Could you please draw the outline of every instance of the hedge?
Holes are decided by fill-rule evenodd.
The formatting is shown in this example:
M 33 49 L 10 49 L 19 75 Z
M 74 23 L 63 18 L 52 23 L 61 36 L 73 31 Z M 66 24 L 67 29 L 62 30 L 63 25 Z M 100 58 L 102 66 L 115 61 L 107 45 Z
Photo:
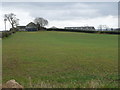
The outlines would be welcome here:
M 120 33 L 119 29 L 118 31 L 93 31 L 81 30 L 68 29 L 49 29 L 51 28 L 47 29 L 47 31 L 63 31 L 76 32 L 80 32 L 89 33 L 93 33 L 106 34 L 120 34 Z

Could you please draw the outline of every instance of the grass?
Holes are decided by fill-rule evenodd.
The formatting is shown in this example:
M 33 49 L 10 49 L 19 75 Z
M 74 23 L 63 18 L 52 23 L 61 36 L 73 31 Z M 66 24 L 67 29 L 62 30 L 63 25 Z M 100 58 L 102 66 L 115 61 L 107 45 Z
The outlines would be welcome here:
M 2 83 L 2 39 L 0 37 L 0 86 Z
M 62 87 L 67 88 L 93 88 L 95 87 L 100 88 L 98 87 L 107 88 L 113 88 L 118 87 L 118 35 L 96 34 L 79 33 L 73 32 L 67 32 L 43 31 L 41 32 L 18 32 L 15 34 L 10 36 L 10 37 L 2 39 L 3 45 L 2 57 L 3 59 L 3 82 L 4 84 L 7 80 L 14 79 L 24 86 L 27 87 L 41 88 L 39 87 L 48 88 L 56 87 L 58 88 Z

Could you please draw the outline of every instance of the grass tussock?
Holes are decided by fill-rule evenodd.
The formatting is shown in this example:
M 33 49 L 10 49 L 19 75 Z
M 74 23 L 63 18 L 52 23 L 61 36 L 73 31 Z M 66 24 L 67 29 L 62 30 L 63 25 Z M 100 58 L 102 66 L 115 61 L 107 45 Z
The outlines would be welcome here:
M 118 87 L 118 82 L 112 81 L 114 82 L 109 81 L 105 82 L 107 81 L 96 80 L 92 80 L 82 83 L 84 82 L 71 82 L 67 83 L 63 82 L 65 83 L 52 82 L 47 80 L 48 81 L 39 81 L 36 83 L 33 82 L 30 76 L 29 78 L 29 83 L 27 87 L 34 88 L 114 88 Z

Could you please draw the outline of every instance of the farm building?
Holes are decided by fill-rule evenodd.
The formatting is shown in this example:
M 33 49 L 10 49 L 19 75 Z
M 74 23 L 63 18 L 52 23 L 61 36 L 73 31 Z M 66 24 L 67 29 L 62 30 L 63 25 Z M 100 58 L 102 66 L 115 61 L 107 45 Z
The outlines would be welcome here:
M 37 25 L 32 22 L 30 22 L 30 23 L 26 25 L 26 31 L 38 31 L 37 26 Z
M 18 31 L 26 31 L 26 26 L 17 26 Z
M 80 30 L 91 31 L 95 31 L 95 28 L 92 26 L 87 26 L 83 27 L 65 27 L 65 29 L 69 29 L 76 30 Z
M 120 28 L 115 28 L 117 29 L 113 29 L 114 31 L 120 31 Z M 111 30 L 112 30 L 112 29 L 111 29 Z

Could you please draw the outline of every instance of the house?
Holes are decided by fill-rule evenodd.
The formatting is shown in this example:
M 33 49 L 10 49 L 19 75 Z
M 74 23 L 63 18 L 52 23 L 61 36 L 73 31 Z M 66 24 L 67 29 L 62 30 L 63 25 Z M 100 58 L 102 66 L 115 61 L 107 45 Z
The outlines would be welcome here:
M 18 31 L 26 31 L 26 26 L 17 26 Z
M 35 23 L 31 22 L 30 23 L 26 25 L 26 31 L 38 31 L 37 25 Z
M 65 27 L 65 29 L 75 30 L 79 30 L 90 31 L 95 31 L 95 28 L 92 26 L 85 26 L 83 27 Z

